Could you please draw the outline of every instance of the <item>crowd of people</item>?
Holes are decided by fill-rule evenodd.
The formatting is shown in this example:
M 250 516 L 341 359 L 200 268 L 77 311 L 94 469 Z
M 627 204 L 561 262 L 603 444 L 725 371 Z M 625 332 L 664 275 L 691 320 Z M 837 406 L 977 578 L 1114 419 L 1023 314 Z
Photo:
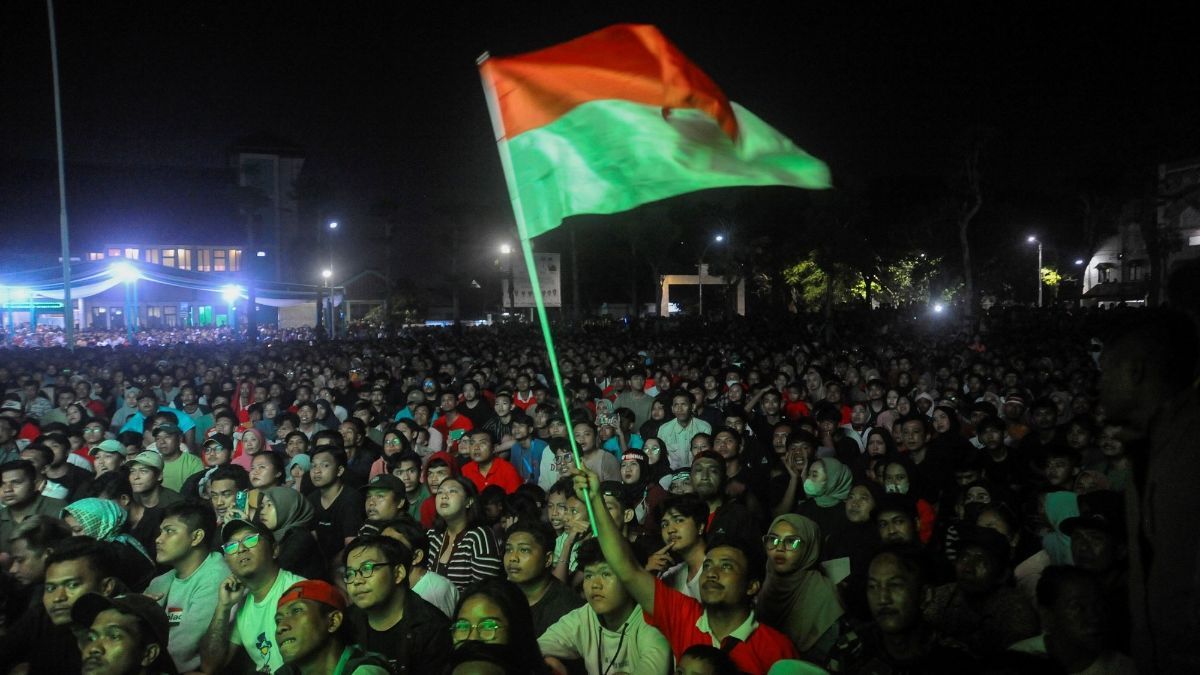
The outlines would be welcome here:
M 74 343 L 78 348 L 98 347 L 161 346 L 179 344 L 212 344 L 227 343 L 239 338 L 245 329 L 235 330 L 229 327 L 203 326 L 179 326 L 159 328 L 141 328 L 131 333 L 122 328 L 111 329 L 93 328 L 74 332 Z M 62 327 L 51 325 L 32 326 L 26 322 L 18 326 L 9 327 L 0 325 L 0 349 L 11 347 L 20 349 L 65 347 L 68 341 Z M 283 329 L 271 326 L 259 326 L 258 331 L 262 341 L 306 341 L 314 339 L 316 332 L 311 328 L 306 327 Z
M 1150 310 L 1100 312 L 1001 309 L 962 323 L 876 310 L 768 321 L 598 328 L 558 334 L 564 398 L 559 398 L 539 335 L 519 327 L 440 330 L 358 341 L 182 342 L 108 348 L 6 350 L 0 366 L 0 673 L 585 673 L 589 675 L 698 673 L 1119 673 L 1198 672 L 1197 542 L 1190 516 L 1197 503 L 1196 326 L 1187 316 Z

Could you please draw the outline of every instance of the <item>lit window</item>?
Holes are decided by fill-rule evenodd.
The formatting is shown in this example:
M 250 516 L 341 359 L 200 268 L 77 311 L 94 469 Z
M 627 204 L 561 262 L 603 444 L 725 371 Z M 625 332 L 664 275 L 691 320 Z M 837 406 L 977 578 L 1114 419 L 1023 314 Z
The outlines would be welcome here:
M 144 253 L 145 258 L 143 259 L 147 262 L 150 263 L 159 264 L 159 249 L 146 249 Z
M 241 257 L 242 253 L 241 250 L 236 249 L 232 249 L 229 251 L 228 266 L 228 271 L 239 271 L 241 267 Z
M 227 251 L 224 249 L 217 249 L 213 251 L 213 271 L 226 271 L 226 259 Z
M 211 256 L 212 252 L 208 249 L 197 249 L 197 265 L 196 270 L 204 272 L 212 271 L 213 267 L 212 266 Z
M 176 253 L 174 249 L 162 249 L 162 264 L 167 267 L 177 267 Z
M 189 270 L 193 269 L 192 264 L 192 249 L 180 248 L 175 250 L 178 263 L 177 266 L 181 269 Z
M 88 252 L 88 261 L 94 261 L 103 260 L 105 256 L 103 252 Z
M 125 248 L 124 251 L 124 257 L 128 259 L 137 260 L 139 259 L 139 249 L 135 248 Z
M 107 251 L 107 257 L 121 257 L 122 253 L 120 248 L 109 248 Z

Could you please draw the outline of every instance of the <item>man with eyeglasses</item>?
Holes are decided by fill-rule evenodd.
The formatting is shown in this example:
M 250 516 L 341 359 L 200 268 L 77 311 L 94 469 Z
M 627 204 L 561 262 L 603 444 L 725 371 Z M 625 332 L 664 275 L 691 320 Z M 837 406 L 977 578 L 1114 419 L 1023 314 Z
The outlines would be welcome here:
M 368 651 L 358 644 L 349 643 L 343 628 L 346 617 L 347 602 L 343 592 L 327 582 L 318 580 L 304 580 L 288 588 L 278 602 L 274 618 L 276 626 L 275 635 L 285 666 L 273 672 L 277 675 L 325 675 L 331 673 L 339 675 L 391 675 L 386 660 L 380 655 Z
M 270 531 L 262 525 L 244 520 L 232 520 L 222 528 L 222 552 L 232 574 L 223 581 L 217 590 L 217 605 L 206 633 L 200 643 L 201 669 L 204 673 L 235 672 L 240 669 L 231 663 L 235 660 L 249 660 L 255 672 L 274 672 L 283 666 L 283 659 L 275 639 L 276 628 L 275 617 L 278 602 L 286 590 L 304 578 L 280 568 L 274 554 L 274 542 Z M 236 607 L 233 622 L 228 619 Z
M 414 560 L 411 550 L 396 538 L 368 534 L 357 538 L 347 548 L 347 562 L 343 576 L 352 606 L 347 610 L 346 619 L 356 642 L 371 651 L 385 656 L 393 673 L 423 672 L 440 673 L 452 649 L 448 619 L 442 611 L 422 598 L 408 586 L 409 561 Z

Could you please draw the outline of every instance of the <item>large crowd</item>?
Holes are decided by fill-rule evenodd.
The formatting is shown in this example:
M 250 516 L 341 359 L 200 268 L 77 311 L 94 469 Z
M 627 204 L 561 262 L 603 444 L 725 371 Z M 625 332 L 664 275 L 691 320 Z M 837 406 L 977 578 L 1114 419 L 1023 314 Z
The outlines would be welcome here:
M 1150 310 L 1076 311 L 1009 308 L 971 320 L 864 310 L 770 321 L 682 322 L 559 330 L 558 354 L 566 397 L 560 401 L 539 335 L 521 326 L 403 333 L 385 340 L 271 341 L 255 346 L 212 340 L 3 351 L 0 367 L 0 673 L 585 673 L 589 675 L 698 673 L 1200 673 L 1196 512 L 1200 509 L 1195 326 L 1187 316 Z

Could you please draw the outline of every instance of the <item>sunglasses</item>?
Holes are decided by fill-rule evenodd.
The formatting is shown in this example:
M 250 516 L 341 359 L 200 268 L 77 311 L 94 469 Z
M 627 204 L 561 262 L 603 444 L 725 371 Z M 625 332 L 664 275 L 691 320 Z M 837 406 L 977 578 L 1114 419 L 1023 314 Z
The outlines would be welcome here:
M 261 539 L 261 534 L 256 533 L 248 536 L 241 540 L 233 540 L 222 545 L 223 552 L 227 555 L 233 555 L 242 547 L 248 550 L 255 548 L 259 543 Z

